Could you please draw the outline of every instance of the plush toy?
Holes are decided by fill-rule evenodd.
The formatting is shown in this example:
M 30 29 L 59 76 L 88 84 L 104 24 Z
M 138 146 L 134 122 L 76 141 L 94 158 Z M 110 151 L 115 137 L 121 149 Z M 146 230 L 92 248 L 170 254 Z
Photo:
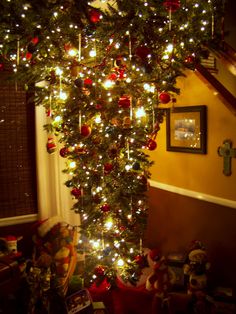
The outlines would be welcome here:
M 172 272 L 170 270 L 167 264 L 166 259 L 165 257 L 161 255 L 160 251 L 156 249 L 153 250 L 149 252 L 149 257 L 152 259 L 153 263 L 153 269 L 151 274 L 147 277 L 146 284 L 146 289 L 149 291 L 153 291 L 155 292 L 155 296 L 164 299 L 166 298 L 171 286 L 172 285 L 174 280 L 174 276 Z
M 40 222 L 37 227 L 37 231 L 33 238 L 35 244 L 34 251 L 34 265 L 41 270 L 49 268 L 52 273 L 51 280 L 52 285 L 57 288 L 60 293 L 65 294 L 67 290 L 69 278 L 71 277 L 75 268 L 75 264 L 77 259 L 76 256 L 75 246 L 77 238 L 77 233 L 75 229 L 71 226 L 66 223 L 59 216 L 54 216 L 44 221 Z
M 190 294 L 195 294 L 199 292 L 205 292 L 207 288 L 207 273 L 210 267 L 210 263 L 208 261 L 206 250 L 200 241 L 194 241 L 190 248 L 187 259 L 186 263 L 184 265 L 184 273 L 188 280 L 188 288 L 187 293 Z

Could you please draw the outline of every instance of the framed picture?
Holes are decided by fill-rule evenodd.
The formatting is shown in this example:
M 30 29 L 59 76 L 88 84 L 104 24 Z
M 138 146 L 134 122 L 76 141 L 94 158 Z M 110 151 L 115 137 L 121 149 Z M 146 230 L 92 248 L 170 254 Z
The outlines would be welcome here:
M 200 106 L 177 107 L 173 109 L 167 109 L 166 122 L 167 149 L 167 151 L 183 152 L 187 153 L 191 153 L 206 154 L 206 140 L 207 136 L 206 113 L 206 108 L 205 104 Z

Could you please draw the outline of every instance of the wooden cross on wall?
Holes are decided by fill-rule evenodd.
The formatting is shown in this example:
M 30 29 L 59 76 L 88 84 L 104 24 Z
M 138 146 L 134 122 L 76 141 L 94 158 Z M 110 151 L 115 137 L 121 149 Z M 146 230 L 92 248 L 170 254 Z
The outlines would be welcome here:
M 231 158 L 236 157 L 236 148 L 232 148 L 232 141 L 228 139 L 227 139 L 223 141 L 223 145 L 224 146 L 218 147 L 218 155 L 222 157 L 223 157 L 223 172 L 226 176 L 230 176 L 232 172 L 231 169 Z

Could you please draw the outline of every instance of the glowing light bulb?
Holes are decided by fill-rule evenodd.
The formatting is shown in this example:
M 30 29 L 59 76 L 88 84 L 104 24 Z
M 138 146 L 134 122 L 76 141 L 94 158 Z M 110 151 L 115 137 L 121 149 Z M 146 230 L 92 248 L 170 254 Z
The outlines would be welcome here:
M 98 249 L 100 245 L 99 241 L 94 241 L 92 244 L 95 249 Z
M 143 107 L 139 107 L 141 108 L 138 108 L 135 114 L 136 116 L 136 118 L 141 118 L 146 116 L 146 113 Z
M 63 71 L 58 67 L 56 67 L 55 72 L 57 75 L 62 75 Z
M 71 48 L 71 50 L 70 48 L 68 52 L 69 56 L 73 57 L 76 56 L 77 52 L 78 51 L 74 48 Z
M 96 50 L 92 49 L 89 53 L 90 57 L 96 57 Z
M 74 169 L 76 166 L 76 162 L 72 161 L 74 162 L 70 162 L 69 167 L 70 169 Z
M 124 261 L 121 259 L 120 258 L 117 262 L 117 266 L 119 267 L 123 267 L 124 265 Z
M 62 118 L 60 117 L 62 116 L 56 116 L 54 120 L 54 122 L 58 123 L 59 122 L 60 122 Z
M 166 51 L 169 53 L 171 53 L 173 50 L 173 44 L 168 44 Z
M 114 82 L 110 80 L 106 80 L 103 84 L 104 88 L 107 89 L 112 88 L 113 87 L 115 83 Z
M 125 168 L 126 171 L 128 171 L 133 167 L 130 165 L 126 165 Z
M 98 114 L 95 118 L 95 122 L 98 124 L 102 123 L 101 122 L 101 116 L 99 115 Z
M 144 87 L 144 91 L 145 89 L 146 91 L 154 93 L 155 91 L 155 86 L 153 85 L 151 85 L 147 83 L 145 83 L 143 87 Z
M 67 98 L 67 94 L 65 92 L 61 91 L 60 90 L 59 98 L 62 100 L 66 100 Z
M 109 230 L 112 228 L 113 224 L 113 222 L 111 218 L 107 220 L 105 224 L 105 227 Z

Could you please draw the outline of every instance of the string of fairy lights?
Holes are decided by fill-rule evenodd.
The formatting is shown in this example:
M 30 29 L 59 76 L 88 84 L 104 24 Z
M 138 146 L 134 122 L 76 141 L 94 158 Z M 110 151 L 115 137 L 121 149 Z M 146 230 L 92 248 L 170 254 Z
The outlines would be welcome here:
M 81 237 L 78 244 L 90 249 L 94 263 L 100 265 L 93 273 L 91 280 L 105 274 L 108 264 L 121 272 L 134 265 L 136 256 L 142 254 L 143 248 L 142 237 L 144 232 L 135 229 L 135 225 L 141 228 L 141 221 L 147 214 L 145 190 L 148 184 L 150 162 L 143 151 L 155 150 L 157 146 L 156 138 L 164 115 L 159 109 L 160 106 L 172 106 L 175 101 L 175 94 L 178 90 L 175 86 L 175 80 L 181 73 L 177 68 L 184 68 L 194 64 L 199 48 L 209 32 L 212 37 L 214 33 L 214 8 L 211 0 L 205 1 L 162 1 L 162 6 L 158 9 L 153 1 L 142 1 L 131 19 L 127 22 L 127 10 L 131 9 L 132 4 L 126 3 L 119 10 L 116 1 L 103 1 L 89 2 L 89 26 L 77 24 L 74 19 L 69 20 L 68 7 L 56 4 L 50 8 L 52 14 L 49 18 L 37 20 L 30 3 L 17 4 L 19 21 L 11 28 L 5 27 L 3 40 L 0 44 L 0 50 L 5 52 L 5 46 L 15 44 L 6 58 L 10 61 L 16 74 L 26 71 L 33 73 L 36 83 L 38 102 L 45 107 L 48 122 L 47 129 L 49 133 L 47 147 L 49 153 L 55 152 L 56 146 L 53 137 L 57 136 L 62 145 L 59 154 L 66 159 L 66 172 L 69 177 L 67 184 L 77 204 L 73 209 L 81 214 L 81 228 L 87 229 L 86 237 Z M 114 24 L 125 25 L 118 33 L 109 28 L 107 34 L 103 33 L 108 23 L 107 13 L 101 10 L 104 6 L 109 11 L 108 3 L 112 5 L 117 15 Z M 25 29 L 25 34 L 19 35 L 17 30 L 22 30 L 22 24 Z M 126 194 L 121 203 L 121 187 Z M 135 242 L 131 233 L 135 233 Z M 191 10 L 191 18 L 187 15 Z M 125 23 L 119 24 L 119 19 Z M 143 36 L 142 29 L 146 32 Z

